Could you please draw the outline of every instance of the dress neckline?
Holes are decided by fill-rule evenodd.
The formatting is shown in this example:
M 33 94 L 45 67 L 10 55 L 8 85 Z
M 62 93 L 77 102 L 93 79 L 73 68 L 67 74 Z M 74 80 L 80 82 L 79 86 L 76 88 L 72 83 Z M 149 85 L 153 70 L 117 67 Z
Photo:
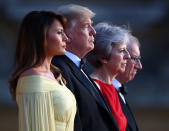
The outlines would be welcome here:
M 33 77 L 37 77 L 38 78 L 39 77 L 49 80 L 53 82 L 55 82 L 59 84 L 59 82 L 53 80 L 48 77 L 41 75 L 29 75 L 27 76 L 19 77 L 19 80 Z
M 98 82 L 108 86 L 113 86 L 113 84 L 109 84 L 102 81 L 95 78 L 91 78 L 95 81 L 99 81 Z

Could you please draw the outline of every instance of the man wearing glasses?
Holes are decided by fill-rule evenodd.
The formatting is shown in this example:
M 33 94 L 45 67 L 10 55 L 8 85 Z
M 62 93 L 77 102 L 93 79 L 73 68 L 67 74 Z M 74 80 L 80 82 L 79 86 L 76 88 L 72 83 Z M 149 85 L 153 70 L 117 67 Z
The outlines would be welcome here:
M 137 38 L 131 35 L 129 37 L 129 42 L 127 44 L 127 49 L 131 57 L 132 58 L 128 59 L 125 70 L 124 72 L 120 72 L 116 78 L 115 80 L 114 78 L 113 84 L 118 92 L 119 98 L 123 112 L 125 115 L 127 119 L 127 124 L 126 131 L 137 131 L 139 130 L 133 114 L 126 100 L 125 95 L 127 92 L 126 88 L 122 85 L 125 83 L 131 80 L 133 80 L 137 72 L 137 70 L 141 70 L 142 69 L 142 65 L 140 59 L 141 59 L 140 52 L 140 44 Z

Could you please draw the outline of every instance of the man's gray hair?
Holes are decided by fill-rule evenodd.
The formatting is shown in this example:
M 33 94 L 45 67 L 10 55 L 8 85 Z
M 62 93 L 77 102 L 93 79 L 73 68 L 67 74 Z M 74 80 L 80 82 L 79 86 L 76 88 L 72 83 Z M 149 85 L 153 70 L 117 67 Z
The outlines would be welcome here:
M 103 22 L 98 24 L 94 27 L 96 31 L 96 35 L 93 37 L 95 38 L 94 45 L 95 45 L 94 50 L 91 51 L 87 56 L 88 61 L 95 67 L 97 68 L 101 66 L 100 58 L 109 59 L 111 55 L 112 49 L 116 44 L 126 44 L 129 40 L 130 31 L 127 29 L 117 26 L 108 24 L 108 23 Z
M 138 38 L 130 34 L 129 37 L 129 42 L 128 40 L 127 45 L 136 44 L 137 44 L 137 45 L 140 49 L 140 45 L 141 46 L 139 41 Z
M 91 11 L 91 10 L 86 7 L 78 5 L 72 4 L 67 4 L 69 5 L 64 5 L 57 8 L 56 12 L 64 16 L 65 17 L 66 17 L 68 26 L 69 26 L 72 20 L 86 17 L 91 18 L 93 18 L 95 15 L 95 13 Z

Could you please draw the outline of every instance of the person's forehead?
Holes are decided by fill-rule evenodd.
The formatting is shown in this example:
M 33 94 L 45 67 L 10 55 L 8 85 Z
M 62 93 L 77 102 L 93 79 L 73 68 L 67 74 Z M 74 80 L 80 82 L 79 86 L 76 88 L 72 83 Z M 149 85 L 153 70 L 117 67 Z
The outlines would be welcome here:
M 126 44 L 122 43 L 117 43 L 119 44 L 114 44 L 114 48 L 126 48 Z
M 55 19 L 51 25 L 52 26 L 57 26 L 55 25 L 59 26 L 62 26 L 61 22 L 59 20 Z
M 90 19 L 92 18 L 86 17 L 81 17 L 83 18 L 78 18 L 77 21 L 79 23 L 83 23 L 81 24 L 88 23 L 92 23 L 94 22 Z

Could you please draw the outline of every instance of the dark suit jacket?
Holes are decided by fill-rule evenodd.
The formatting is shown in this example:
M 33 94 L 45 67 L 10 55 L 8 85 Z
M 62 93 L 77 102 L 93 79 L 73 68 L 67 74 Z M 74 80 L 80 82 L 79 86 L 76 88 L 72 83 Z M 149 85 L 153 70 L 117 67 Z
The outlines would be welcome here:
M 127 124 L 126 131 L 139 131 L 136 121 L 133 114 L 127 101 L 125 97 L 126 105 L 119 94 L 118 92 L 118 94 L 119 98 L 122 109 L 123 112 L 127 119 Z
M 67 81 L 67 85 L 66 86 L 72 91 L 75 96 L 77 103 L 77 111 L 75 119 L 74 128 L 75 131 L 118 131 L 118 128 L 114 118 L 113 117 L 108 106 L 103 97 L 98 89 L 94 87 L 96 85 L 95 84 L 92 80 L 92 85 L 91 83 L 82 72 L 67 56 L 63 55 L 64 56 L 57 56 L 53 59 L 52 63 L 56 66 L 60 68 L 63 76 L 66 80 Z

